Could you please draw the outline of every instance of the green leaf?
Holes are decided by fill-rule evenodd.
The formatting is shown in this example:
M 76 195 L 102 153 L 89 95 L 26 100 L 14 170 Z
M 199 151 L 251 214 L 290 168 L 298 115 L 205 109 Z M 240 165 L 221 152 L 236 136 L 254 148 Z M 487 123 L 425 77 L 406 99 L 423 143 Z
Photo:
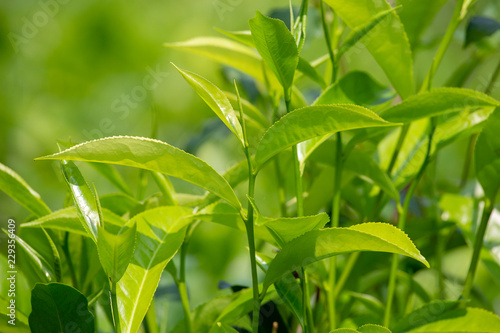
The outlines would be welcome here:
M 295 110 L 285 115 L 271 127 L 263 136 L 257 148 L 255 159 L 255 169 L 258 170 L 272 157 L 287 148 L 306 140 L 328 134 L 332 134 L 341 131 L 370 127 L 396 126 L 397 124 L 389 123 L 368 109 L 354 105 L 316 105 Z
M 239 209 L 241 205 L 234 192 L 225 179 L 204 161 L 179 149 L 158 140 L 136 137 L 118 136 L 86 142 L 75 146 L 61 152 L 37 159 L 57 159 L 76 160 L 125 165 L 163 173 L 175 177 L 179 178 L 201 187 L 217 195 Z
M 476 170 L 476 176 L 486 195 L 491 201 L 493 205 L 495 202 L 495 198 L 500 188 L 500 137 L 499 133 L 500 125 L 500 106 L 490 115 L 476 143 L 474 155 Z
M 391 12 L 385 20 L 383 25 L 379 24 L 376 30 L 368 36 L 370 38 L 364 38 L 363 42 L 385 73 L 395 89 L 403 99 L 406 98 L 414 93 L 413 72 L 413 65 L 411 49 L 403 26 L 399 18 L 395 12 Z M 333 0 L 325 0 L 350 28 L 354 30 L 361 27 L 382 13 L 392 8 L 385 0 L 361 0 L 355 1 Z
M 151 172 L 151 175 L 153 179 L 157 185 L 160 190 L 167 205 L 176 205 L 178 204 L 174 187 L 169 178 L 163 174 L 158 172 Z
M 137 224 L 136 244 L 134 253 L 131 261 L 127 268 L 125 273 L 117 285 L 118 306 L 122 332 L 137 332 L 146 314 L 165 267 L 180 247 L 184 239 L 187 224 L 191 222 L 191 209 L 175 206 L 166 206 L 146 211 L 134 217 L 131 222 Z
M 392 8 L 387 10 L 379 12 L 368 21 L 362 25 L 356 26 L 347 37 L 340 46 L 336 56 L 338 60 L 341 57 L 358 42 L 364 38 L 364 37 L 368 38 L 369 33 L 383 20 L 397 8 Z
M 284 88 L 286 100 L 290 97 L 290 89 L 293 83 L 294 74 L 298 63 L 298 50 L 294 38 L 283 21 L 266 17 L 257 11 L 255 17 L 249 20 L 250 29 L 252 33 L 253 40 L 256 47 L 265 62 L 276 76 L 278 80 Z
M 137 206 L 141 203 L 132 197 L 122 193 L 115 193 L 111 194 L 99 195 L 99 201 L 103 209 L 107 209 L 111 211 L 116 214 L 121 216 L 132 210 L 132 209 Z
M 467 26 L 465 43 L 465 47 L 472 43 L 476 43 L 500 30 L 500 22 L 487 17 L 475 16 L 470 19 L 470 20 Z
M 234 31 L 228 31 L 217 28 L 215 28 L 215 30 L 245 45 L 250 47 L 255 48 L 255 45 L 250 30 Z
M 377 82 L 368 74 L 364 72 L 352 71 L 347 74 L 323 92 L 314 103 L 315 105 L 328 104 L 354 104 L 366 107 L 370 107 L 384 103 L 394 98 L 395 94 L 390 90 Z
M 47 205 L 42 200 L 39 194 L 32 189 L 17 173 L 0 162 L 0 189 L 20 204 L 38 217 L 46 215 L 51 212 Z
M 407 0 L 397 0 L 397 4 L 403 6 L 398 12 L 400 18 L 402 22 L 411 45 L 414 50 L 417 47 L 420 37 L 429 26 L 440 9 L 449 0 L 421 0 L 417 1 Z
M 214 325 L 210 331 L 210 333 L 237 333 L 238 331 L 231 327 L 226 324 L 220 323 L 222 322 L 217 322 L 216 325 Z
M 112 184 L 124 193 L 130 196 L 133 196 L 133 194 L 129 187 L 123 178 L 117 170 L 113 166 L 105 164 L 97 163 L 88 163 L 96 170 Z
M 240 141 L 244 145 L 243 133 L 241 125 L 238 120 L 238 118 L 230 102 L 223 92 L 215 85 L 201 76 L 192 72 L 182 70 L 173 64 L 174 66 L 194 89 L 197 93 L 235 135 Z
M 2 228 L 2 231 L 9 237 L 14 237 L 17 246 L 22 249 L 30 260 L 33 267 L 37 275 L 39 280 L 42 280 L 50 282 L 56 280 L 56 275 L 53 268 L 41 254 L 20 237 Z
M 184 42 L 168 43 L 164 44 L 166 47 L 179 49 L 206 57 L 222 64 L 230 66 L 243 72 L 253 77 L 262 83 L 266 83 L 266 76 L 270 81 L 271 87 L 278 88 L 280 84 L 275 77 L 263 70 L 262 65 L 262 59 L 250 48 L 237 42 L 229 40 L 225 38 L 211 37 L 198 37 Z
M 29 325 L 33 333 L 60 332 L 69 332 L 94 333 L 94 318 L 88 309 L 88 301 L 79 291 L 67 285 L 56 283 L 49 284 L 36 284 L 31 297 L 32 311 L 29 317 Z
M 297 66 L 297 70 L 298 70 L 318 84 L 319 84 L 321 88 L 325 88 L 326 87 L 326 83 L 324 77 L 320 74 L 316 68 L 311 65 L 308 61 L 301 57 L 299 57 L 298 65 Z
M 291 274 L 287 274 L 277 281 L 276 281 L 274 285 L 277 292 L 281 299 L 287 306 L 300 323 L 300 325 L 304 325 L 303 308 L 303 296 L 300 284 L 296 278 Z
M 70 190 L 71 195 L 74 201 L 78 214 L 80 217 L 83 227 L 95 243 L 97 243 L 97 229 L 101 226 L 100 215 L 100 208 L 95 193 L 93 193 L 80 171 L 73 161 L 68 161 L 62 158 L 61 165 L 61 169 L 65 180 Z
M 407 256 L 419 261 L 428 267 L 428 263 L 404 232 L 391 225 L 383 223 L 364 223 L 345 228 L 333 228 L 311 231 L 297 238 L 286 244 L 271 263 L 268 270 L 263 283 L 265 290 L 285 274 L 322 259 L 340 254 L 362 251 L 384 252 L 400 254 Z
M 263 115 L 259 109 L 248 101 L 240 97 L 241 102 L 243 107 L 243 112 L 248 118 L 261 125 L 262 127 L 267 129 L 269 126 L 269 120 Z M 230 101 L 234 107 L 238 108 L 238 103 L 237 96 L 230 92 L 224 92 L 224 93 Z
M 100 261 L 104 270 L 111 282 L 115 283 L 119 281 L 125 272 L 129 264 L 134 253 L 136 236 L 136 223 L 130 222 L 120 227 L 118 231 L 112 232 L 108 231 L 105 227 L 101 227 L 99 231 L 97 243 L 98 252 Z
M 19 311 L 16 311 L 16 314 L 11 317 L 11 314 L 0 313 L 0 331 L 3 333 L 31 333 L 27 320 L 21 320 L 19 313 Z
M 361 333 L 357 330 L 348 328 L 340 328 L 330 331 L 330 333 Z
M 21 224 L 20 229 L 29 228 L 42 228 L 59 230 L 73 233 L 88 237 L 92 237 L 84 228 L 81 222 L 76 208 L 74 206 L 66 208 L 54 212 L 39 219 Z M 107 226 L 111 225 L 121 226 L 123 219 L 107 209 L 103 209 L 104 224 Z
M 358 331 L 361 333 L 391 333 L 391 331 L 387 328 L 379 325 L 371 324 L 367 324 L 358 328 Z
M 396 326 L 393 330 L 394 333 L 401 333 L 406 332 L 410 333 L 417 332 L 456 333 L 456 332 L 479 333 L 492 333 L 500 331 L 500 318 L 496 315 L 483 309 L 475 308 L 457 308 L 457 302 L 447 301 L 435 301 L 420 308 L 405 316 Z
M 462 111 L 468 108 L 492 107 L 500 105 L 500 102 L 482 93 L 472 90 L 460 88 L 436 88 L 429 92 L 424 92 L 409 98 L 401 103 L 381 112 L 379 115 L 388 121 L 395 122 L 402 122 L 406 123 L 425 118 L 427 118 L 452 112 Z

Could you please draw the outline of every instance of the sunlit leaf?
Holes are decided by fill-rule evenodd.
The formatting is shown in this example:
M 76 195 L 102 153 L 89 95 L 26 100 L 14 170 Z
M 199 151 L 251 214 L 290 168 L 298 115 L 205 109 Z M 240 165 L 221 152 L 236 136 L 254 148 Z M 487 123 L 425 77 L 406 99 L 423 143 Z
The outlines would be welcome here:
M 250 28 L 255 45 L 263 59 L 275 75 L 285 90 L 285 96 L 290 94 L 289 90 L 293 83 L 294 74 L 298 63 L 298 50 L 294 38 L 283 21 L 266 17 L 257 11 L 256 16 L 249 21 Z
M 269 159 L 283 150 L 303 141 L 328 134 L 332 134 L 341 131 L 370 127 L 374 127 L 397 126 L 397 124 L 389 123 L 371 111 L 362 107 L 354 105 L 316 105 L 295 110 L 285 115 L 270 128 L 263 136 L 257 148 L 255 159 L 256 170 L 260 169 Z
M 163 271 L 165 267 L 180 247 L 184 239 L 187 224 L 191 222 L 191 210 L 177 206 L 166 206 L 146 211 L 134 217 L 131 222 L 136 224 L 137 228 L 135 250 L 131 261 L 121 279 L 117 284 L 118 309 L 120 317 L 122 332 L 136 333 L 147 312 Z
M 69 189 L 84 228 L 93 240 L 93 241 L 97 243 L 97 229 L 101 226 L 100 213 L 100 208 L 95 193 L 90 188 L 80 171 L 73 161 L 68 161 L 62 158 L 61 165 L 61 169 Z
M 317 230 L 309 232 L 289 242 L 276 256 L 270 265 L 264 280 L 264 290 L 275 282 L 284 275 L 297 269 L 322 259 L 340 254 L 362 251 L 384 252 L 395 253 L 407 256 L 419 261 L 428 266 L 428 263 L 404 232 L 391 225 L 383 223 L 363 223 L 347 228 L 336 228 Z
M 411 97 L 399 104 L 381 112 L 379 115 L 388 121 L 395 122 L 408 122 L 452 112 L 461 111 L 471 108 L 492 107 L 500 105 L 500 102 L 480 92 L 468 89 L 458 88 L 436 88 L 429 92 L 424 92 Z
M 87 142 L 77 145 L 59 153 L 43 157 L 38 159 L 57 159 L 76 160 L 125 165 L 163 173 L 192 183 L 212 192 L 237 207 L 241 205 L 234 192 L 225 179 L 203 160 L 161 141 L 146 138 L 122 136 L 116 136 Z
M 241 125 L 235 112 L 230 102 L 221 90 L 212 83 L 201 76 L 192 72 L 183 70 L 174 65 L 176 68 L 182 75 L 185 79 L 194 89 L 197 93 L 224 123 L 236 136 L 242 144 L 244 144 L 243 133 Z

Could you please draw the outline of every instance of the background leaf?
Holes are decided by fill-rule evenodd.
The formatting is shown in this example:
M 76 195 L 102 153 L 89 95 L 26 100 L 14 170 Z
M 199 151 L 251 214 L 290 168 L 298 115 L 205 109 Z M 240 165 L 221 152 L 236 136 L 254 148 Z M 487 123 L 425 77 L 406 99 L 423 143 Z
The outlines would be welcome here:
M 47 205 L 42 200 L 39 194 L 32 189 L 17 173 L 0 162 L 0 189 L 20 204 L 38 217 L 43 216 L 51 212 Z
M 362 41 L 381 67 L 396 90 L 403 99 L 408 97 L 414 93 L 413 70 L 413 65 L 411 49 L 403 26 L 399 18 L 394 11 L 384 20 L 383 24 L 379 24 L 376 30 L 371 33 L 370 38 L 366 38 Z M 351 29 L 355 29 L 370 21 L 380 13 L 391 9 L 391 6 L 384 0 L 361 0 L 355 1 L 333 0 L 325 0 Z

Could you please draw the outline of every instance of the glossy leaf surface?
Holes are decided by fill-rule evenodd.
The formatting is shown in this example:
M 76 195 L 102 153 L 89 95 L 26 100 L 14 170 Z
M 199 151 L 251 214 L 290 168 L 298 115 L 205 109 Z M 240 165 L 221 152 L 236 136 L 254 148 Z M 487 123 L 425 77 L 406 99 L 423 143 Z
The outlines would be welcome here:
M 317 230 L 309 232 L 295 239 L 287 244 L 276 256 L 270 265 L 264 280 L 264 289 L 270 286 L 285 274 L 319 260 L 339 254 L 361 251 L 367 251 L 395 253 L 407 256 L 419 261 L 428 266 L 427 262 L 405 233 L 391 225 L 383 223 L 363 223 L 347 228 L 336 228 Z
M 214 193 L 236 207 L 241 206 L 234 192 L 225 179 L 203 160 L 161 141 L 139 137 L 117 136 L 87 142 L 77 145 L 59 153 L 43 157 L 38 159 L 59 159 L 87 161 L 122 165 L 140 168 L 158 172 L 182 179 Z

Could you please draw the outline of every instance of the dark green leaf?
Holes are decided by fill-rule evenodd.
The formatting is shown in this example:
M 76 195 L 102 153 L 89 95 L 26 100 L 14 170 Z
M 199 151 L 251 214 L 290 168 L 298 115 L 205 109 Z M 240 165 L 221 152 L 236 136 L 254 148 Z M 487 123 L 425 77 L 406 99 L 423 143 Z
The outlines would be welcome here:
M 32 311 L 29 317 L 29 325 L 33 333 L 62 332 L 69 332 L 94 333 L 94 318 L 88 309 L 88 303 L 86 298 L 77 290 L 67 285 L 56 283 L 49 284 L 37 284 L 33 290 L 31 299 Z
M 486 17 L 479 16 L 475 16 L 470 19 L 468 24 L 466 32 L 465 47 L 472 43 L 476 43 L 476 42 L 480 41 L 486 37 L 490 36 L 500 29 L 500 22 L 490 18 Z

